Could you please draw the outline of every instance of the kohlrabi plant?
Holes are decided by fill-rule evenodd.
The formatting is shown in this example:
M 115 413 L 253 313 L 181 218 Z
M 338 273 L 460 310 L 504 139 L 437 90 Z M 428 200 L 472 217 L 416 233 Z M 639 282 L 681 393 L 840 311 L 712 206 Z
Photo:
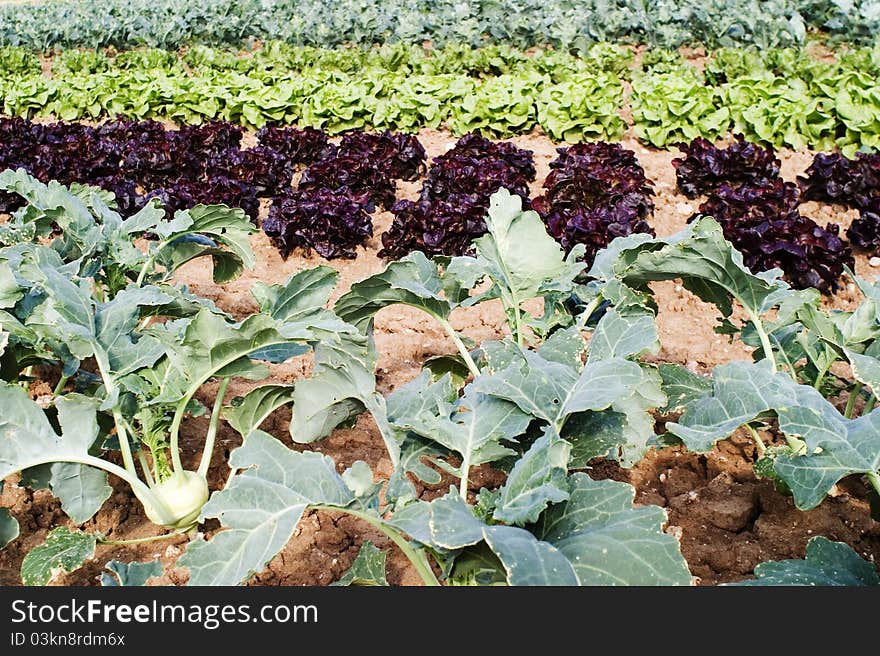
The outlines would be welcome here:
M 0 185 L 22 194 L 29 201 L 3 228 L 4 247 L 0 248 L 0 352 L 4 364 L 0 395 L 0 479 L 21 471 L 23 485 L 52 490 L 75 525 L 89 520 L 111 494 L 106 473 L 113 473 L 130 486 L 151 522 L 176 532 L 193 530 L 209 494 L 207 476 L 228 383 L 235 378 L 258 380 L 268 376 L 267 363 L 278 363 L 306 352 L 319 341 L 326 350 L 346 341 L 364 347 L 367 339 L 323 307 L 336 283 L 336 273 L 325 267 L 300 272 L 281 285 L 256 285 L 251 289 L 260 310 L 239 322 L 172 281 L 177 268 L 198 257 L 212 257 L 215 281 L 229 280 L 254 259 L 247 237 L 254 229 L 242 211 L 218 206 L 197 206 L 165 222 L 163 210 L 152 204 L 125 221 L 93 190 L 41 184 L 21 172 L 0 175 Z M 185 467 L 181 453 L 183 419 L 207 411 L 196 399 L 197 392 L 211 379 L 219 383 L 198 466 Z M 38 372 L 41 379 L 56 381 L 53 393 L 32 400 L 27 388 Z M 60 541 L 94 541 L 96 536 L 76 532 L 56 538 Z M 146 235 L 153 237 L 137 249 L 132 239 Z M 4 528 L 12 518 L 2 516 Z
M 257 388 L 232 410 L 231 423 L 245 436 L 243 446 L 231 453 L 230 465 L 237 474 L 203 507 L 202 518 L 218 518 L 223 528 L 209 540 L 196 539 L 177 563 L 190 569 L 190 585 L 240 584 L 257 572 L 288 542 L 303 514 L 314 509 L 352 514 L 382 532 L 406 555 L 426 585 L 507 583 L 511 585 L 688 584 L 692 580 L 674 538 L 663 533 L 664 511 L 656 506 L 633 507 L 634 488 L 621 482 L 592 480 L 583 471 L 594 457 L 611 456 L 627 463 L 639 458 L 654 431 L 650 409 L 666 404 L 658 371 L 637 358 L 659 348 L 651 309 L 624 302 L 618 307 L 600 303 L 599 288 L 620 299 L 598 279 L 591 288 L 575 282 L 584 272 L 578 248 L 566 259 L 534 211 L 522 211 L 520 198 L 503 190 L 493 195 L 487 219 L 488 233 L 475 241 L 476 256 L 429 259 L 418 252 L 389 265 L 384 271 L 354 285 L 335 305 L 335 313 L 370 336 L 376 312 L 398 302 L 426 311 L 446 330 L 459 353 L 429 362 L 421 375 L 379 402 L 361 392 L 355 405 L 339 403 L 355 390 L 351 371 L 359 371 L 366 392 L 373 374 L 364 361 L 340 375 L 343 353 L 294 387 L 288 398 L 280 386 Z M 343 414 L 368 408 L 385 434 L 395 471 L 388 481 L 377 481 L 366 463 L 357 462 L 340 475 L 328 456 L 292 450 L 258 428 L 272 408 L 292 400 L 291 436 L 301 442 L 317 433 L 301 432 L 303 418 L 325 416 L 336 423 Z M 507 315 L 510 336 L 475 346 L 451 327 L 451 312 L 498 298 Z M 490 462 L 507 471 L 507 481 L 500 489 L 474 488 L 472 468 Z M 414 482 L 440 483 L 442 470 L 458 479 L 458 486 L 431 502 L 419 500 Z M 583 315 L 572 317 L 565 302 L 577 288 L 590 301 Z M 545 311 L 539 318 L 526 311 L 524 302 L 543 298 Z M 593 332 L 589 346 L 583 331 Z
M 780 488 L 791 493 L 797 506 L 805 511 L 818 505 L 842 477 L 861 473 L 869 487 L 875 516 L 878 512 L 877 495 L 880 491 L 880 413 L 874 410 L 880 377 L 880 286 L 855 278 L 865 300 L 853 311 L 826 311 L 821 309 L 817 290 L 792 290 L 780 278 L 779 269 L 754 274 L 743 266 L 742 256 L 725 241 L 719 225 L 710 218 L 702 218 L 674 237 L 651 239 L 635 237 L 614 241 L 598 267 L 635 293 L 648 294 L 650 281 L 680 279 L 684 287 L 718 308 L 722 320 L 717 332 L 741 336 L 744 342 L 755 347 L 754 362 L 732 362 L 715 367 L 710 379 L 699 377 L 676 365 L 665 365 L 662 372 L 666 389 L 677 391 L 676 403 L 668 409 L 684 410 L 678 421 L 667 423 L 667 431 L 694 452 L 705 452 L 743 426 L 752 434 L 759 457 L 755 471 L 776 480 Z M 786 444 L 767 448 L 759 431 L 778 431 Z M 748 319 L 740 325 L 731 320 L 735 303 Z M 614 260 L 607 268 L 604 262 L 613 252 Z

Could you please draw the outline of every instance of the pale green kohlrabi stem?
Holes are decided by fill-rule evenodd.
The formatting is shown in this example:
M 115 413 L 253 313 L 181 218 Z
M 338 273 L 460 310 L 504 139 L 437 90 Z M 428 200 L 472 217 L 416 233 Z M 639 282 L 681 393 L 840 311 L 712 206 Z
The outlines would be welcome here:
M 576 327 L 580 330 L 584 329 L 589 318 L 596 310 L 603 300 L 601 294 L 599 294 L 589 303 L 587 307 L 582 313 L 577 322 Z
M 757 314 L 750 310 L 746 309 L 748 315 L 759 337 L 765 357 L 768 359 L 774 372 L 778 371 L 778 367 L 774 355 L 772 346 L 768 335 L 760 319 Z M 791 372 L 793 377 L 795 372 Z
M 750 433 L 755 443 L 759 456 L 763 456 L 765 452 L 766 448 L 759 434 L 755 428 L 750 424 L 744 424 Z
M 112 412 L 125 468 L 134 478 L 138 478 L 133 458 L 125 422 L 119 410 L 114 406 Z M 95 345 L 95 359 L 108 397 L 112 396 L 118 392 L 115 382 L 110 374 L 109 365 L 106 353 Z
M 856 403 L 860 395 L 863 385 L 862 383 L 857 381 L 849 393 L 849 397 L 844 411 L 844 415 L 847 419 L 852 418 Z
M 203 477 L 207 476 L 208 470 L 211 460 L 224 398 L 230 381 L 229 376 L 221 380 L 216 396 L 211 416 L 205 443 L 197 473 Z
M 876 472 L 872 472 L 865 475 L 870 484 L 874 489 L 877 494 L 880 495 L 880 475 Z
M 455 344 L 467 367 L 470 372 L 475 378 L 480 376 L 481 372 L 471 356 L 466 346 L 456 331 L 452 326 L 448 320 L 440 317 L 436 317 L 439 323 L 444 330 L 448 334 Z

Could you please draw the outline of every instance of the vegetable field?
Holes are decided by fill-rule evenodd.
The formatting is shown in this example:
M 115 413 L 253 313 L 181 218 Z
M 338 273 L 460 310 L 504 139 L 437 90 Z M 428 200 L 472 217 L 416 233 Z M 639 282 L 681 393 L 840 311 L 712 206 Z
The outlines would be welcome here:
M 176 2 L 81 2 L 0 6 L 0 585 L 880 585 L 880 165 L 879 6 L 872 2 L 732 2 L 450 3 Z

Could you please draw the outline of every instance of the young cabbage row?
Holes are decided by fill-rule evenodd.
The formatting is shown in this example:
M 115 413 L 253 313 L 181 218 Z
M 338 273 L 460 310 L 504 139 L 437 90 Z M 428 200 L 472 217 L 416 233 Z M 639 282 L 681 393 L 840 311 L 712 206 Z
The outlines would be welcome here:
M 514 2 L 433 0 L 368 2 L 339 1 L 329 5 L 315 0 L 283 0 L 267 3 L 256 0 L 210 0 L 194 5 L 183 0 L 134 0 L 130 2 L 86 0 L 71 4 L 48 2 L 0 8 L 0 42 L 42 50 L 53 46 L 74 47 L 101 45 L 178 47 L 195 43 L 247 43 L 254 40 L 276 39 L 298 44 L 328 46 L 401 41 L 411 43 L 503 43 L 525 48 L 538 45 L 584 48 L 594 41 L 611 40 L 676 47 L 683 44 L 712 46 L 753 44 L 763 48 L 804 42 L 808 27 L 850 42 L 872 41 L 880 26 L 876 0 L 770 0 L 713 0 L 697 3 L 686 0 L 666 0 L 650 3 L 633 0 L 560 1 L 550 4 L 532 0 Z
M 866 298 L 854 312 L 824 311 L 815 290 L 792 291 L 775 270 L 753 275 L 712 218 L 700 219 L 670 238 L 638 234 L 614 240 L 587 268 L 578 245 L 566 256 L 534 211 L 523 211 L 521 198 L 502 189 L 492 196 L 484 235 L 474 241 L 474 255 L 430 259 L 417 251 L 355 285 L 327 310 L 336 275 L 324 266 L 300 272 L 281 285 L 255 285 L 258 311 L 238 322 L 170 280 L 177 266 L 196 257 L 212 257 L 216 281 L 227 280 L 253 261 L 246 238 L 251 226 L 242 213 L 213 206 L 178 212 L 168 224 L 154 203 L 127 220 L 115 213 L 96 189 L 42 184 L 23 174 L 6 172 L 0 185 L 29 199 L 0 233 L 0 293 L 3 367 L 0 388 L 0 478 L 21 471 L 23 485 L 52 490 L 75 525 L 87 521 L 110 495 L 105 472 L 113 472 L 132 489 L 150 520 L 173 534 L 218 518 L 221 530 L 192 540 L 176 564 L 189 570 L 191 585 L 238 584 L 262 570 L 291 538 L 302 516 L 317 509 L 354 515 L 383 533 L 401 550 L 426 584 L 595 585 L 685 585 L 692 581 L 676 540 L 662 531 L 666 512 L 655 506 L 633 507 L 634 489 L 625 483 L 592 480 L 584 471 L 595 457 L 613 458 L 626 467 L 639 460 L 648 446 L 676 443 L 701 453 L 743 427 L 755 438 L 756 473 L 769 478 L 803 510 L 817 506 L 843 476 L 861 475 L 875 491 L 880 490 L 880 411 L 873 409 L 880 386 L 880 286 L 856 279 Z M 649 282 L 675 279 L 721 312 L 723 330 L 755 346 L 754 362 L 731 362 L 703 378 L 676 364 L 648 364 L 642 359 L 660 351 Z M 426 362 L 420 376 L 385 397 L 376 392 L 373 320 L 379 309 L 400 303 L 423 310 L 449 334 L 458 353 Z M 373 415 L 394 470 L 384 481 L 360 461 L 340 474 L 329 456 L 291 449 L 260 428 L 275 408 L 291 406 L 290 438 L 312 444 L 365 411 Z M 756 583 L 877 584 L 876 571 L 845 546 L 816 537 L 805 560 L 762 564 Z M 22 564 L 24 583 L 45 584 L 53 568 L 76 569 L 106 538 L 93 532 L 58 527 Z M 509 337 L 475 344 L 449 324 L 452 311 L 496 299 L 505 308 Z M 265 384 L 226 405 L 226 389 L 231 378 L 266 379 L 266 363 L 281 361 L 313 351 L 313 373 L 291 384 Z M 193 399 L 211 379 L 219 383 L 198 468 L 183 465 L 178 442 L 185 417 L 208 411 Z M 243 438 L 229 458 L 229 480 L 210 495 L 205 478 L 219 422 L 227 421 Z M 375 547 L 366 545 L 347 581 L 385 578 Z M 472 467 L 488 463 L 506 472 L 506 482 L 496 489 L 481 488 L 470 479 Z M 107 581 L 136 584 L 157 571 L 152 564 L 135 570 L 113 562 Z M 459 484 L 430 502 L 419 499 L 415 482 L 439 483 L 442 470 Z M 32 401 L 26 389 L 35 374 L 56 384 L 50 397 Z M 131 238 L 147 233 L 155 235 L 145 252 L 132 246 Z M 7 512 L 0 517 L 3 536 L 18 534 Z M 542 298 L 544 313 L 534 317 L 523 304 Z M 666 431 L 655 435 L 656 416 L 664 418 Z M 747 319 L 733 322 L 735 305 Z

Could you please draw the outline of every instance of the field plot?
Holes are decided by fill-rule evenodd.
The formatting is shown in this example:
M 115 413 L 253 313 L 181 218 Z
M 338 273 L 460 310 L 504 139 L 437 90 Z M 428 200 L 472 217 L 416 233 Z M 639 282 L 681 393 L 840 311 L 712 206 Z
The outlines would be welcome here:
M 701 30 L 697 11 L 670 21 L 656 15 L 564 48 L 568 2 L 547 13 L 546 33 L 491 31 L 484 5 L 452 32 L 378 13 L 383 36 L 340 26 L 339 38 L 314 26 L 344 25 L 338 9 L 313 7 L 298 32 L 274 21 L 282 5 L 242 4 L 238 32 L 160 32 L 147 20 L 134 44 L 121 5 L 104 27 L 85 23 L 86 2 L 49 4 L 0 32 L 0 255 L 0 585 L 558 585 L 877 584 L 880 544 L 880 239 L 880 51 L 864 36 L 871 14 L 779 2 L 766 26 L 749 25 L 720 37 Z M 84 33 L 50 31 L 48 19 L 72 10 Z M 188 18 L 194 24 L 224 5 L 211 1 Z M 475 48 L 465 29 L 490 35 Z

